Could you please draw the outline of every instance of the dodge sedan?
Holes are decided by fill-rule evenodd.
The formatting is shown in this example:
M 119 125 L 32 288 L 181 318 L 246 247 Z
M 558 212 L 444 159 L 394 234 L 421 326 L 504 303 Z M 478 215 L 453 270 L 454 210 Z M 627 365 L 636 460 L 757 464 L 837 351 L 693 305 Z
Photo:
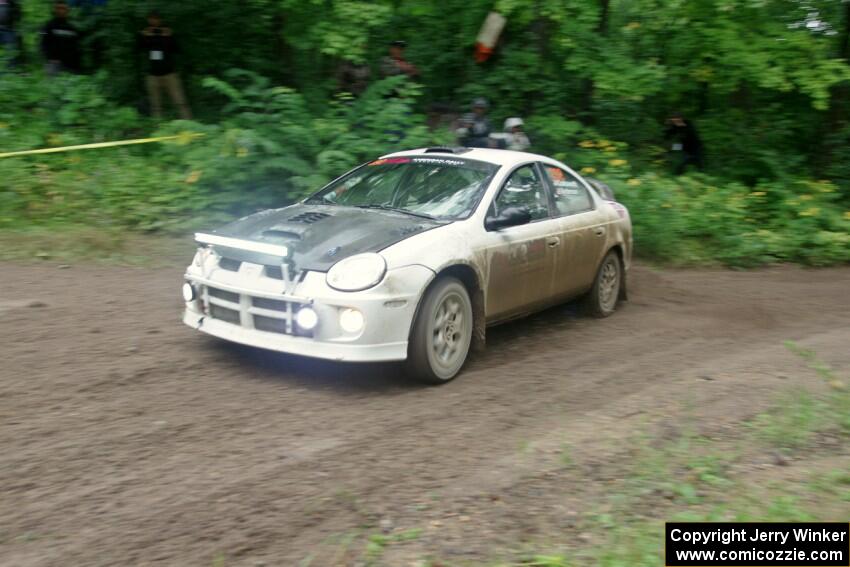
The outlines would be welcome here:
M 406 361 L 411 373 L 429 383 L 445 383 L 459 374 L 471 349 L 484 347 L 487 327 L 535 312 L 557 303 L 581 297 L 588 312 L 599 317 L 609 316 L 626 296 L 626 278 L 632 257 L 632 230 L 629 214 L 603 183 L 586 180 L 564 164 L 544 156 L 504 150 L 456 148 L 427 148 L 388 155 L 352 170 L 307 199 L 287 207 L 259 212 L 212 232 L 195 234 L 199 248 L 184 277 L 185 323 L 195 329 L 229 341 L 298 355 L 343 361 Z

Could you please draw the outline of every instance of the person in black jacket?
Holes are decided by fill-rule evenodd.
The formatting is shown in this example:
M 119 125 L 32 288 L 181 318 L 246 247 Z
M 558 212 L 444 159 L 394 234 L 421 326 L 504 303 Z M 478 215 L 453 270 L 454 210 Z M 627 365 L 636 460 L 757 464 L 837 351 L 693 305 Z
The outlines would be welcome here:
M 180 78 L 176 71 L 175 62 L 175 57 L 179 50 L 177 42 L 171 29 L 163 25 L 161 15 L 153 10 L 148 16 L 148 27 L 141 31 L 138 38 L 138 46 L 147 64 L 148 72 L 146 81 L 152 115 L 156 118 L 162 117 L 162 91 L 165 90 L 176 107 L 182 119 L 191 119 L 191 112 L 185 96 Z
M 81 72 L 81 54 L 80 43 L 81 35 L 79 30 L 69 22 L 69 5 L 63 1 L 57 1 L 53 7 L 54 16 L 41 30 L 41 48 L 47 63 L 46 69 L 49 75 L 55 75 L 63 71 L 77 73 Z
M 19 37 L 17 31 L 17 25 L 21 18 L 21 11 L 20 4 L 15 0 L 0 0 L 0 48 L 4 49 L 8 54 L 10 58 L 10 63 L 14 66 L 19 60 Z
M 479 97 L 472 101 L 472 112 L 464 115 L 459 122 L 459 128 L 455 129 L 460 146 L 471 147 L 486 148 L 493 147 L 493 143 L 490 138 L 492 131 L 492 127 L 489 119 L 487 115 L 489 108 L 489 102 L 484 97 Z
M 687 120 L 679 113 L 674 113 L 667 121 L 667 128 L 664 137 L 671 143 L 670 150 L 670 155 L 674 165 L 674 171 L 676 175 L 682 175 L 690 165 L 702 170 L 703 162 L 703 156 L 702 143 L 695 127 L 691 121 Z

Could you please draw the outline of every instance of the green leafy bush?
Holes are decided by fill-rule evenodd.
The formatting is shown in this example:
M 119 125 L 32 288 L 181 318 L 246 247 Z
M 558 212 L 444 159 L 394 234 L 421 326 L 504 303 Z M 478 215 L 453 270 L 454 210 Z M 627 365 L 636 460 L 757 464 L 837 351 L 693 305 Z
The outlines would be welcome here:
M 34 224 L 68 224 L 77 223 L 124 226 L 142 230 L 182 230 L 204 222 L 213 222 L 262 208 L 282 206 L 311 192 L 357 164 L 393 150 L 449 141 L 445 132 L 431 133 L 424 125 L 424 118 L 412 110 L 420 88 L 400 77 L 378 81 L 359 99 L 340 97 L 317 110 L 308 104 L 304 96 L 290 88 L 274 86 L 256 74 L 236 70 L 226 73 L 229 82 L 209 78 L 205 84 L 223 100 L 222 121 L 214 125 L 183 121 L 170 122 L 153 135 L 170 135 L 191 132 L 205 135 L 190 142 L 188 138 L 154 146 L 107 149 L 0 160 L 0 228 Z M 58 112 L 38 111 L 25 121 L 22 116 L 39 105 L 25 93 L 45 87 L 38 77 L 19 77 L 0 92 L 0 103 L 7 102 L 0 117 L 0 143 L 12 150 L 126 138 L 141 135 L 140 127 L 146 123 L 134 111 L 118 107 L 98 95 L 98 81 L 82 77 L 66 77 Z
M 635 243 L 641 254 L 663 260 L 695 263 L 715 261 L 729 265 L 750 266 L 786 261 L 815 265 L 826 265 L 850 262 L 850 213 L 842 210 L 835 185 L 827 181 L 796 180 L 764 183 L 752 188 L 699 175 L 671 179 L 652 174 L 646 174 L 637 177 L 612 181 L 618 198 L 629 207 L 635 227 Z
M 210 78 L 204 83 L 222 107 L 218 124 L 178 121 L 164 124 L 154 135 L 201 133 L 201 138 L 184 137 L 167 143 L 0 160 L 0 227 L 79 225 L 147 231 L 184 232 L 202 224 L 212 224 L 263 208 L 282 206 L 311 192 L 353 166 L 390 151 L 454 141 L 449 131 L 429 131 L 415 106 L 422 88 L 400 76 L 375 82 L 359 99 L 341 95 L 321 104 L 288 87 L 281 87 L 252 72 L 231 70 L 222 79 Z M 554 114 L 540 114 L 527 120 L 537 147 L 556 148 L 552 154 L 578 170 L 608 182 L 631 211 L 638 255 L 682 264 L 713 262 L 742 266 L 788 261 L 816 265 L 850 262 L 850 211 L 837 182 L 790 177 L 777 171 L 752 185 L 700 173 L 674 178 L 665 173 L 664 149 L 650 145 L 638 147 L 604 138 L 596 129 Z M 14 77 L 0 84 L 0 145 L 9 150 L 92 142 L 144 136 L 151 122 L 101 96 L 105 77 L 64 77 L 52 83 L 33 75 Z M 46 108 L 36 93 L 47 88 L 54 93 L 53 109 Z M 839 182 L 846 172 L 836 165 Z
M 312 110 L 304 96 L 290 88 L 271 85 L 267 79 L 246 71 L 232 70 L 225 74 L 231 82 L 210 78 L 205 81 L 206 86 L 220 94 L 225 100 L 222 122 L 213 126 L 198 126 L 207 136 L 202 141 L 164 152 L 161 159 L 188 166 L 203 176 L 201 185 L 225 192 L 242 191 L 241 198 L 254 198 L 263 203 L 290 201 L 317 189 L 337 175 L 369 158 L 398 149 L 421 146 L 436 139 L 424 126 L 424 117 L 413 113 L 413 105 L 420 88 L 399 76 L 374 83 L 360 99 L 339 96 L 319 111 Z M 184 123 L 174 123 L 161 130 L 160 134 L 175 133 L 184 127 Z

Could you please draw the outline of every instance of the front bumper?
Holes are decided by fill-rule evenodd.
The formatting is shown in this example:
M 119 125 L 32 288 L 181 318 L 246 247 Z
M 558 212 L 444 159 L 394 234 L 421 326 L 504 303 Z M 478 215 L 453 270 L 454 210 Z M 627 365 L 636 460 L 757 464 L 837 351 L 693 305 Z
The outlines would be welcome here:
M 237 273 L 215 268 L 203 274 L 191 266 L 184 278 L 200 292 L 198 299 L 186 303 L 183 320 L 186 325 L 216 337 L 242 344 L 286 353 L 339 361 L 365 362 L 406 360 L 409 333 L 421 294 L 435 275 L 430 269 L 417 265 L 390 270 L 379 285 L 367 291 L 349 293 L 336 291 L 326 285 L 324 273 L 310 272 L 287 294 L 284 282 L 264 276 L 264 272 L 244 264 Z M 294 322 L 294 312 L 308 304 L 318 315 L 318 325 L 309 333 L 300 332 Z M 347 308 L 362 312 L 365 323 L 361 330 L 353 333 L 345 331 L 339 324 L 340 313 Z

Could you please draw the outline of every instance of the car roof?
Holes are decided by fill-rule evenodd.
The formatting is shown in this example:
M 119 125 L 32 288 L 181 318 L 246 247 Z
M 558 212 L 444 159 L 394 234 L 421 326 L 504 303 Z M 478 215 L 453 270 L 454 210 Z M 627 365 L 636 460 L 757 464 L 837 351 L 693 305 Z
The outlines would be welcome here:
M 510 150 L 482 148 L 435 148 L 431 147 L 397 152 L 383 156 L 383 158 L 394 157 L 403 157 L 424 155 L 433 156 L 452 156 L 458 158 L 467 158 L 491 163 L 503 166 L 511 166 L 531 161 L 542 161 L 552 163 L 557 161 L 542 155 Z

